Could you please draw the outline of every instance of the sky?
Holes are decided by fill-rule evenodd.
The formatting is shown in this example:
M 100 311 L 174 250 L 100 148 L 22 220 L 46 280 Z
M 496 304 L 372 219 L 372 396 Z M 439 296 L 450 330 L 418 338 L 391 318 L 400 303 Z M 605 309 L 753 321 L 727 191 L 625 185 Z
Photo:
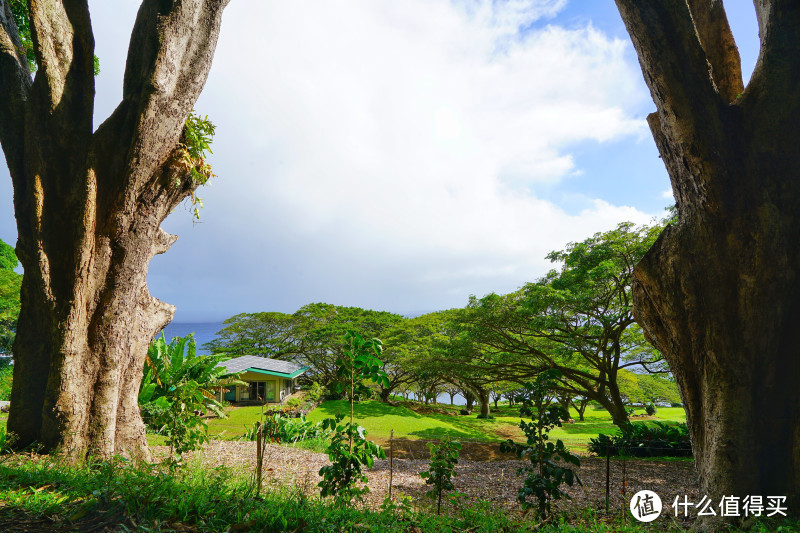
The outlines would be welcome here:
M 227 6 L 211 73 L 195 109 L 217 125 L 210 162 L 217 177 L 197 192 L 205 204 L 198 223 L 187 205 L 175 209 L 162 226 L 180 237 L 170 251 L 152 260 L 147 280 L 153 296 L 177 306 L 176 322 L 218 321 L 241 312 L 271 311 L 292 312 L 310 302 L 322 302 L 409 314 L 465 306 L 470 294 L 508 293 L 554 268 L 545 255 L 625 221 L 648 224 L 674 202 L 668 178 L 644 119 L 654 108 L 627 33 L 612 0 L 402 0 L 295 1 L 234 0 Z M 138 1 L 90 1 L 100 72 L 96 83 L 95 128 L 119 103 L 127 47 Z M 748 80 L 759 51 L 753 2 L 727 0 L 726 6 Z M 17 241 L 10 180 L 4 159 L 0 168 L 0 238 L 12 244 Z

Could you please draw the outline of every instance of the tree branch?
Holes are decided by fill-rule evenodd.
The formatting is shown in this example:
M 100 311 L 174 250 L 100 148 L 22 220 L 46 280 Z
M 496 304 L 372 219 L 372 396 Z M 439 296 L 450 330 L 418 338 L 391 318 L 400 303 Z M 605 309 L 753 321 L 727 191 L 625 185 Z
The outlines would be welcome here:
M 0 139 L 12 177 L 21 176 L 24 146 L 24 119 L 27 101 L 31 85 L 31 78 L 26 59 L 22 51 L 22 46 L 9 4 L 7 0 L 0 0 Z
M 719 93 L 725 102 L 729 103 L 736 99 L 744 90 L 742 76 L 740 55 L 728 22 L 722 0 L 688 0 L 688 5 L 702 46 L 711 69 L 711 75 Z
M 34 82 L 34 89 L 40 99 L 48 104 L 47 114 L 56 114 L 64 119 L 55 121 L 48 120 L 48 126 L 54 137 L 65 136 L 64 142 L 76 143 L 75 133 L 85 137 L 91 134 L 94 102 L 94 41 L 89 13 L 88 2 L 84 0 L 39 0 L 30 3 L 31 30 L 38 67 Z M 55 125 L 60 131 L 53 131 Z
M 136 194 L 166 160 L 178 142 L 187 117 L 205 84 L 219 33 L 222 12 L 229 0 L 186 0 L 179 2 L 165 2 L 157 0 L 144 0 L 139 10 L 131 38 L 123 86 L 123 101 L 107 122 L 122 121 L 124 125 L 115 144 L 124 147 L 125 159 L 121 174 L 125 176 L 124 187 L 118 192 L 129 191 Z M 105 135 L 114 134 L 114 128 L 102 128 Z
M 720 108 L 725 103 L 717 92 L 709 74 L 708 62 L 686 2 L 671 0 L 615 0 L 637 52 L 644 77 L 658 110 L 661 128 L 675 146 L 688 145 L 695 147 L 707 146 L 709 150 L 714 150 L 718 141 L 710 134 L 722 130 L 720 123 Z
M 794 101 L 798 92 L 798 85 L 795 80 L 795 76 L 785 74 L 797 72 L 800 51 L 800 6 L 793 0 L 755 0 L 756 12 L 759 25 L 759 35 L 761 43 L 761 51 L 751 81 L 752 85 L 767 87 L 767 93 L 773 91 L 777 94 L 782 91 L 787 101 Z M 787 82 L 794 85 L 787 86 Z

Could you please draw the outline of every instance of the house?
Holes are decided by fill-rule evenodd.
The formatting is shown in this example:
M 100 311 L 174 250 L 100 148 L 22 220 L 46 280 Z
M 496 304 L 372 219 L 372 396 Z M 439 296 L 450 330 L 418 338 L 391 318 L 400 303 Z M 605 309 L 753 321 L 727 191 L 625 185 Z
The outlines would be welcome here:
M 295 390 L 296 379 L 311 368 L 290 362 L 256 356 L 246 355 L 218 363 L 217 367 L 224 367 L 227 373 L 234 373 L 241 372 L 239 379 L 247 383 L 247 386 L 235 385 L 220 389 L 219 401 L 258 403 L 280 403 Z

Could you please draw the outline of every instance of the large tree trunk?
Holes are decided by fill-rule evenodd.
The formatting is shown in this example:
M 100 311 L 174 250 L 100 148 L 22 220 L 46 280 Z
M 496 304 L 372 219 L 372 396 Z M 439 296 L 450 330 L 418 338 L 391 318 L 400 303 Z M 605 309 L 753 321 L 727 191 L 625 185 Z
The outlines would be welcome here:
M 702 491 L 718 503 L 722 495 L 787 495 L 789 513 L 800 515 L 800 389 L 796 384 L 800 371 L 800 155 L 800 8 L 796 1 L 762 0 L 756 2 L 762 50 L 750 83 L 743 87 L 738 54 L 720 2 L 694 0 L 689 2 L 617 0 L 658 110 L 647 119 L 670 176 L 678 210 L 679 222 L 667 228 L 635 270 L 634 300 L 636 317 L 650 340 L 664 353 L 677 380 L 686 411 Z M 721 524 L 717 517 L 701 524 L 713 530 Z
M 176 239 L 159 228 L 164 218 L 199 185 L 190 172 L 192 164 L 179 140 L 186 119 L 206 80 L 218 34 L 221 13 L 226 1 L 142 2 L 133 31 L 125 74 L 122 103 L 96 132 L 92 125 L 94 90 L 92 29 L 86 2 L 39 1 L 30 5 L 38 70 L 32 83 L 24 60 L 13 46 L 19 42 L 7 2 L 0 0 L 0 139 L 12 176 L 18 232 L 17 254 L 25 270 L 21 295 L 21 311 L 14 349 L 14 375 L 8 430 L 16 434 L 21 447 L 38 441 L 48 451 L 60 446 L 73 458 L 119 454 L 149 456 L 137 399 L 147 347 L 154 335 L 172 319 L 174 308 L 150 296 L 146 283 L 147 266 L 154 255 L 165 252 Z

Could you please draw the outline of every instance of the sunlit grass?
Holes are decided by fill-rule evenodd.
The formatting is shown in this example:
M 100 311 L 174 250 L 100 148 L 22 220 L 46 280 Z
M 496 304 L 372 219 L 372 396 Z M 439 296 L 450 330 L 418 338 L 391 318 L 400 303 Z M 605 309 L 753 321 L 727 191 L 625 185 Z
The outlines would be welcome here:
M 355 421 L 367 430 L 369 438 L 382 443 L 388 440 L 392 429 L 395 438 L 418 439 L 436 439 L 447 436 L 464 441 L 498 442 L 508 439 L 523 440 L 524 436 L 518 426 L 520 421 L 519 408 L 501 404 L 492 413 L 493 419 L 478 419 L 475 412 L 467 416 L 436 413 L 420 414 L 406 407 L 389 405 L 375 400 L 356 403 L 354 407 Z M 585 453 L 589 440 L 601 433 L 614 434 L 619 430 L 612 422 L 608 411 L 589 408 L 585 413 L 583 421 L 579 421 L 577 412 L 573 409 L 571 413 L 575 423 L 556 428 L 550 434 L 552 439 L 561 439 L 574 451 Z M 349 405 L 344 401 L 329 401 L 322 404 L 308 415 L 308 420 L 317 421 L 339 414 L 349 416 Z M 644 421 L 658 420 L 670 422 L 685 422 L 685 414 L 682 408 L 660 408 L 656 416 Z M 455 411 L 459 406 L 450 406 Z

